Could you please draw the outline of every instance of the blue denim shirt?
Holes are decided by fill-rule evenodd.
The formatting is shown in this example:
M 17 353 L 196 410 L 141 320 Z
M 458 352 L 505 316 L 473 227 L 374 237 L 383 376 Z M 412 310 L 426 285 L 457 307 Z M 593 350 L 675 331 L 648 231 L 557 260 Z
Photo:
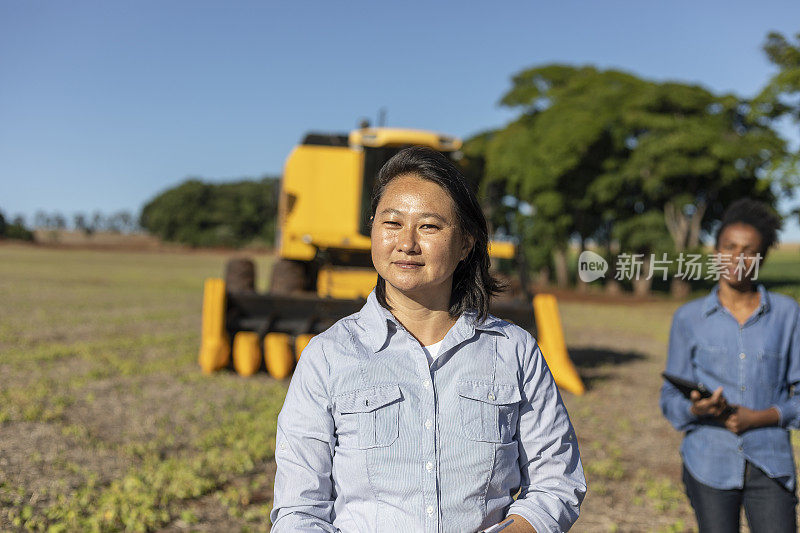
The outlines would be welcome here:
M 586 488 L 575 433 L 549 370 L 535 340 L 523 329 L 494 317 L 479 323 L 474 312 L 464 313 L 443 339 L 439 356 L 430 367 L 422 347 L 377 300 L 373 292 L 360 312 L 345 318 L 312 340 L 299 360 L 278 419 L 274 505 L 271 515 L 274 533 L 305 531 L 386 532 L 473 532 L 502 520 L 509 513 L 521 515 L 540 532 L 567 531 L 577 518 Z
M 702 383 L 711 391 L 722 385 L 724 396 L 729 402 L 758 410 L 776 407 L 780 413 L 780 426 L 751 429 L 738 436 L 710 418 L 697 418 L 690 411 L 691 402 L 667 381 L 662 385 L 660 405 L 663 413 L 676 429 L 687 432 L 680 449 L 685 466 L 696 479 L 709 486 L 720 489 L 733 489 L 743 487 L 745 461 L 750 462 L 791 490 L 795 485 L 795 470 L 789 428 L 800 428 L 800 395 L 792 394 L 800 379 L 800 308 L 795 300 L 787 296 L 768 292 L 759 284 L 760 305 L 743 326 L 719 303 L 717 286 L 705 297 L 686 304 L 677 310 L 673 318 L 666 371 L 671 374 Z

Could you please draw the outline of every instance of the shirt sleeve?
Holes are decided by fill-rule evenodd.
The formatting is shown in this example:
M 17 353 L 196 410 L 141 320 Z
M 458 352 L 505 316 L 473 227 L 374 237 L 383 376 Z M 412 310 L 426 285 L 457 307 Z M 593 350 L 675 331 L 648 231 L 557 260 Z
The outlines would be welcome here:
M 327 388 L 328 368 L 320 337 L 315 337 L 304 350 L 293 375 L 282 409 L 278 417 L 275 460 L 277 466 L 274 489 L 274 505 L 270 515 L 273 533 L 292 532 L 337 532 L 336 528 L 331 524 L 334 499 L 332 495 L 332 460 L 335 441 L 331 404 Z
M 566 410 L 548 367 L 536 341 L 527 334 L 522 387 L 522 399 L 517 428 L 521 487 L 517 500 L 511 504 L 507 514 L 518 514 L 530 523 L 538 533 L 567 531 L 578 518 L 580 505 L 586 492 L 586 485 L 579 453 L 577 439 Z
M 788 357 L 787 378 L 787 385 L 790 393 L 788 399 L 776 405 L 780 416 L 779 425 L 786 428 L 796 429 L 800 429 L 800 306 L 794 306 L 794 317 L 790 341 Z
M 691 342 L 689 334 L 678 312 L 675 313 L 672 323 L 669 340 L 666 373 L 691 381 L 695 381 L 694 373 L 692 369 L 691 354 Z M 660 401 L 660 407 L 666 419 L 679 431 L 686 431 L 692 428 L 698 421 L 698 417 L 690 412 L 691 402 L 677 388 L 665 379 L 661 388 Z

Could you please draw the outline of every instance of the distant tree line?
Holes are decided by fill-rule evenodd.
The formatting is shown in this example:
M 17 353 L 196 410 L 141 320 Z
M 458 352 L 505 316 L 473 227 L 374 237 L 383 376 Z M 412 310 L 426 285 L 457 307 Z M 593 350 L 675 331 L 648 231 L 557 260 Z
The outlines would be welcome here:
M 519 237 L 527 263 L 545 281 L 554 276 L 558 285 L 569 285 L 568 250 L 571 242 L 583 249 L 589 241 L 602 248 L 611 259 L 620 251 L 645 254 L 690 252 L 701 247 L 701 235 L 711 232 L 726 206 L 739 197 L 748 196 L 775 205 L 780 195 L 791 196 L 798 186 L 797 155 L 789 152 L 786 143 L 773 128 L 774 120 L 787 115 L 800 122 L 800 105 L 795 97 L 800 93 L 800 47 L 777 34 L 770 34 L 764 51 L 781 70 L 759 96 L 751 100 L 728 94 L 718 95 L 698 85 L 647 80 L 621 71 L 553 64 L 524 70 L 513 76 L 511 89 L 502 97 L 501 105 L 520 111 L 519 117 L 503 128 L 484 132 L 465 140 L 463 165 L 471 180 L 480 182 L 488 214 L 495 228 Z M 679 294 L 688 292 L 686 283 L 674 278 L 672 290 Z M 650 281 L 642 280 L 635 290 L 647 293 Z
M 78 212 L 69 217 L 58 211 L 48 212 L 39 209 L 34 215 L 31 230 L 29 227 L 24 216 L 19 214 L 8 220 L 0 211 L 0 237 L 14 239 L 31 241 L 35 239 L 32 229 L 56 231 L 78 231 L 88 235 L 98 232 L 121 233 L 132 233 L 140 230 L 136 219 L 130 211 L 123 210 L 108 214 L 96 210 L 90 215 Z
M 139 221 L 142 228 L 164 240 L 195 246 L 241 246 L 253 243 L 270 245 L 274 244 L 276 226 L 279 180 L 273 177 L 264 177 L 258 180 L 244 180 L 222 183 L 209 183 L 196 179 L 190 179 L 156 196 L 143 207 Z
M 32 232 L 26 228 L 24 218 L 20 215 L 15 216 L 12 220 L 8 221 L 0 210 L 0 238 L 2 238 L 29 241 L 33 241 L 34 237 Z
M 73 213 L 71 219 L 59 212 L 47 212 L 40 210 L 35 213 L 33 224 L 34 228 L 52 230 L 74 230 L 89 235 L 99 232 L 122 233 L 130 233 L 140 230 L 135 217 L 130 211 L 122 210 L 107 214 L 98 210 L 90 214 L 81 212 Z

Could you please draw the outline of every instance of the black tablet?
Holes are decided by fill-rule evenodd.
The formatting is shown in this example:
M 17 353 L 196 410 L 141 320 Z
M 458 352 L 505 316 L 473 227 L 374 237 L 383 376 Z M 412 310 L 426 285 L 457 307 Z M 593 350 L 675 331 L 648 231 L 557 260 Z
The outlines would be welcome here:
M 662 373 L 662 375 L 665 379 L 675 386 L 687 399 L 690 399 L 690 394 L 692 390 L 697 390 L 700 394 L 702 398 L 709 398 L 713 393 L 701 383 L 691 381 L 666 373 Z

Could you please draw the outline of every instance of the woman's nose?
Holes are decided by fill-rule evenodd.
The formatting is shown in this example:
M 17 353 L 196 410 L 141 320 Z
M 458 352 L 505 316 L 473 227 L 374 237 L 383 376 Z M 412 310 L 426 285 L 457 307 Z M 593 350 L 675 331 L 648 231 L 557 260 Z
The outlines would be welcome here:
M 406 253 L 418 253 L 418 243 L 414 231 L 408 228 L 400 232 L 397 245 L 399 251 Z

